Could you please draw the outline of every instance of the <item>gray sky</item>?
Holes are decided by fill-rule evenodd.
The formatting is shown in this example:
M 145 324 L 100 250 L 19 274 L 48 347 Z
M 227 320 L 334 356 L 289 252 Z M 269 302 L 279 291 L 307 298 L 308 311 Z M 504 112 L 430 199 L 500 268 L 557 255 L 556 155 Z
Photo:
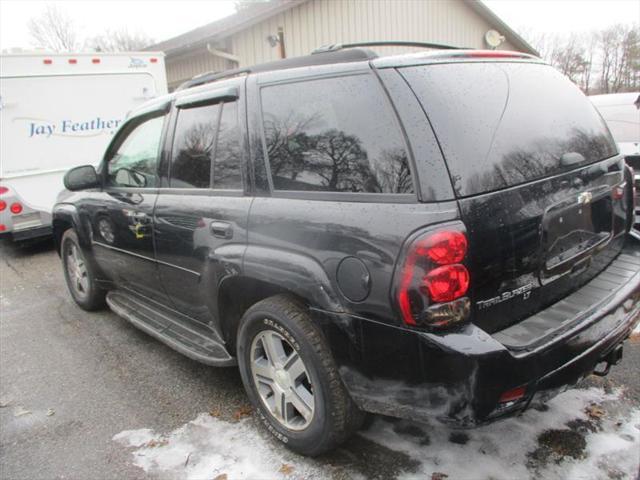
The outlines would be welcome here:
M 640 0 L 487 0 L 483 2 L 492 9 L 500 18 L 517 31 L 522 30 L 543 33 L 563 33 L 580 32 L 601 29 L 614 24 L 623 23 L 640 23 Z
M 158 42 L 223 17 L 234 12 L 234 0 L 184 0 L 180 1 L 158 0 L 70 0 L 59 1 L 27 0 L 0 0 L 0 50 L 14 47 L 31 48 L 27 25 L 28 20 L 42 11 L 47 3 L 54 3 L 70 14 L 76 25 L 81 39 L 104 33 L 105 28 L 116 29 L 125 27 L 132 32 L 143 32 Z M 517 30 L 521 28 L 534 32 L 554 32 L 565 33 L 598 29 L 617 23 L 640 22 L 640 0 L 486 0 L 486 4 L 508 24 Z
M 54 1 L 42 0 L 0 0 L 0 50 L 15 47 L 32 48 L 28 31 L 27 24 L 30 18 L 39 14 L 44 10 L 47 4 L 54 4 L 68 13 L 75 23 L 81 40 L 101 34 L 108 28 L 113 30 L 125 27 L 131 32 L 141 32 L 158 41 L 170 38 L 235 12 L 233 0 L 183 0 L 179 1 L 159 0 L 69 0 Z

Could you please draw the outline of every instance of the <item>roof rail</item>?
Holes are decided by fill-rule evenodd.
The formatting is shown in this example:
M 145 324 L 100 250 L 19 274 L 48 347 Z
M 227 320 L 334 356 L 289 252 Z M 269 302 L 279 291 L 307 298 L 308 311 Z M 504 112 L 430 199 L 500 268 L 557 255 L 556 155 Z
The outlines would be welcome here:
M 387 46 L 402 46 L 424 48 L 447 50 L 457 50 L 468 49 L 470 48 L 459 47 L 443 44 L 422 42 L 400 41 L 369 41 L 371 42 L 341 43 L 331 44 L 322 46 L 316 49 L 311 52 L 311 55 L 329 52 L 333 52 L 349 48 L 364 47 Z
M 176 91 L 182 90 L 202 85 L 226 78 L 250 73 L 250 68 L 242 68 L 240 69 L 235 69 L 219 72 L 209 72 L 197 75 L 191 79 L 184 82 L 177 87 Z
M 206 84 L 223 79 L 245 74 L 256 73 L 302 67 L 342 63 L 346 63 L 371 60 L 378 57 L 375 53 L 366 49 L 349 49 L 342 51 L 329 51 L 319 54 L 294 57 L 267 62 L 249 67 L 219 72 L 212 72 L 198 75 L 182 83 L 176 90 L 182 90 Z

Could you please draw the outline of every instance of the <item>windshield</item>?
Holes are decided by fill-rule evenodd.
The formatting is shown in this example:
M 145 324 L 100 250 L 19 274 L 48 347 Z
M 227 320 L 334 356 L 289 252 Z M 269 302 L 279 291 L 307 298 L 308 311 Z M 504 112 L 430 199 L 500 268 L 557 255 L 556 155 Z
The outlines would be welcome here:
M 616 155 L 617 148 L 604 122 L 591 103 L 574 84 L 553 68 L 544 64 L 493 62 L 468 62 L 410 67 L 399 70 L 415 92 L 427 114 L 439 141 L 450 171 L 457 196 L 467 196 L 497 190 L 568 171 Z

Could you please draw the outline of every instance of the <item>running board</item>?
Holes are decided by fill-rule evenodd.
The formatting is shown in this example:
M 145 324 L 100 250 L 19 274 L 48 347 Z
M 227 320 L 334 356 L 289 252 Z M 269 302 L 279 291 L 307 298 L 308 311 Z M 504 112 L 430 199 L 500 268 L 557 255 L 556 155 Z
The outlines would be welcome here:
M 175 350 L 192 359 L 208 365 L 219 366 L 232 366 L 237 364 L 236 359 L 229 354 L 220 338 L 208 327 L 185 316 L 172 313 L 125 291 L 113 290 L 107 294 L 106 301 L 112 311 L 148 334 L 156 338 Z

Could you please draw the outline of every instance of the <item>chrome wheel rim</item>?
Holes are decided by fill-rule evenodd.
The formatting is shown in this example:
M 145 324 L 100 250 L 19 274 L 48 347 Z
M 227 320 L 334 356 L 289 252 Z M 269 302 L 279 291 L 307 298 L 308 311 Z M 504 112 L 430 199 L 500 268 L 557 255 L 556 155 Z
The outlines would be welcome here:
M 82 254 L 79 249 L 75 244 L 71 243 L 67 250 L 66 260 L 67 270 L 72 288 L 79 295 L 84 297 L 84 296 L 88 295 L 89 285 L 88 271 Z
M 254 384 L 263 404 L 275 419 L 286 428 L 292 430 L 303 430 L 308 426 L 313 418 L 315 405 L 313 389 L 310 375 L 301 357 L 291 344 L 280 334 L 272 330 L 266 330 L 257 334 L 252 343 L 251 350 L 251 371 Z

